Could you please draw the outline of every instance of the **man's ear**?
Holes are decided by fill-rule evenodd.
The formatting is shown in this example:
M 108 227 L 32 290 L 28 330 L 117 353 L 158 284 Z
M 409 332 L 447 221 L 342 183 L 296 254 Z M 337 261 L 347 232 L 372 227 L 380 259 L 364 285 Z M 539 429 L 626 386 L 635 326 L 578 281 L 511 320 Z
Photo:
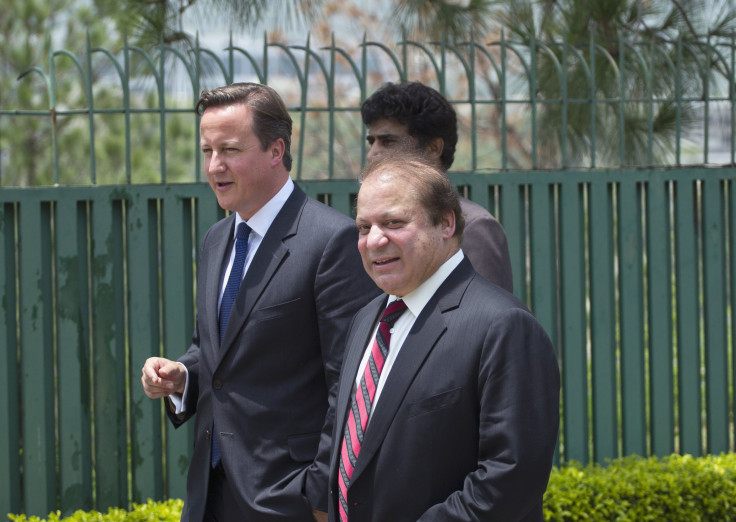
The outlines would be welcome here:
M 444 214 L 441 222 L 442 232 L 442 238 L 448 239 L 454 236 L 456 225 L 456 218 L 455 214 L 451 209 Z
M 444 147 L 444 141 L 441 137 L 437 137 L 428 142 L 424 150 L 425 154 L 430 158 L 438 162 L 439 164 L 441 158 Z
M 269 146 L 272 157 L 271 165 L 274 166 L 278 165 L 282 161 L 285 151 L 285 145 L 284 140 L 280 138 L 276 140 Z

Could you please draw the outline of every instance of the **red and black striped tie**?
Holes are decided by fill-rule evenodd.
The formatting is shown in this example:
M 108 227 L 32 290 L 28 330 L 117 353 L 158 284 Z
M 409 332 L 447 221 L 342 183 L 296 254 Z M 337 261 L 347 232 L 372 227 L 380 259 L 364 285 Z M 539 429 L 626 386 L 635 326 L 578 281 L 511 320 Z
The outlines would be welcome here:
M 401 300 L 396 300 L 387 306 L 380 321 L 379 325 L 364 372 L 351 402 L 351 407 L 344 430 L 344 435 L 341 447 L 341 453 L 338 482 L 339 490 L 339 509 L 341 522 L 348 522 L 347 492 L 355 465 L 363 442 L 364 434 L 372 408 L 373 401 L 383 367 L 388 353 L 392 326 L 408 306 Z

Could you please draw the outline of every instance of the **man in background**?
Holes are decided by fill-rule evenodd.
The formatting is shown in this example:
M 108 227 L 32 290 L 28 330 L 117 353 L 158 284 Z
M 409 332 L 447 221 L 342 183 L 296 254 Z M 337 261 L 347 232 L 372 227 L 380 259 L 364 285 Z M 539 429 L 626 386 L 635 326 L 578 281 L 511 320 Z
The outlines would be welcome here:
M 387 83 L 366 99 L 361 108 L 362 119 L 368 130 L 367 137 L 369 148 L 367 155 L 369 160 L 397 148 L 421 151 L 435 162 L 446 173 L 453 163 L 458 136 L 456 114 L 452 106 L 439 92 L 419 82 L 406 83 Z M 499 221 L 480 205 L 461 197 L 460 202 L 466 221 L 466 227 L 462 248 L 477 272 L 490 281 L 513 293 L 512 271 L 506 235 Z

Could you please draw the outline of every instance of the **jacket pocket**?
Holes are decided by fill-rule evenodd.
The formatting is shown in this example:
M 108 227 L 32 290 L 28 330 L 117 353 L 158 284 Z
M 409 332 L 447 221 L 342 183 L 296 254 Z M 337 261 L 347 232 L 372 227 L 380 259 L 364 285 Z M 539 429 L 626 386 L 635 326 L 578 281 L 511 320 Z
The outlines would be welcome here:
M 462 388 L 458 387 L 417 401 L 409 405 L 408 414 L 408 418 L 410 418 L 447 408 L 459 402 L 462 394 Z
M 254 310 L 250 318 L 250 322 L 264 322 L 282 318 L 293 316 L 295 310 L 298 310 L 301 305 L 302 307 L 302 298 L 298 298 L 289 301 Z

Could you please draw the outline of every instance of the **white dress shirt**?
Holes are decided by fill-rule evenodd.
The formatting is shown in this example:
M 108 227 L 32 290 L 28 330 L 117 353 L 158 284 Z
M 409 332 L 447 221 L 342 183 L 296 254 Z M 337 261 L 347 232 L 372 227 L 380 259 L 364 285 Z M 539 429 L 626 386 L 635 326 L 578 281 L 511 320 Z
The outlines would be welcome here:
M 243 220 L 239 214 L 236 214 L 233 235 L 234 239 L 237 235 L 237 229 L 240 223 L 244 222 L 252 229 L 248 240 L 248 250 L 246 260 L 244 265 L 242 277 L 246 274 L 251 262 L 261 243 L 263 238 L 295 187 L 293 182 L 290 177 L 277 194 L 272 198 L 247 221 Z M 221 282 L 218 301 L 218 315 L 222 298 L 235 258 L 235 248 L 232 248 L 229 262 Z
M 402 297 L 407 306 L 407 310 L 397 319 L 392 328 L 388 355 L 386 358 L 372 404 L 371 411 L 375 409 L 383 388 L 394 363 L 417 317 L 438 289 L 450 274 L 460 263 L 464 257 L 462 250 L 458 250 L 453 256 L 440 266 L 438 270 L 423 283 L 407 295 Z M 353 390 L 353 395 L 360 384 L 360 380 L 364 373 L 367 364 L 378 327 L 378 322 L 374 328 L 357 373 Z M 400 298 L 390 294 L 386 305 Z

